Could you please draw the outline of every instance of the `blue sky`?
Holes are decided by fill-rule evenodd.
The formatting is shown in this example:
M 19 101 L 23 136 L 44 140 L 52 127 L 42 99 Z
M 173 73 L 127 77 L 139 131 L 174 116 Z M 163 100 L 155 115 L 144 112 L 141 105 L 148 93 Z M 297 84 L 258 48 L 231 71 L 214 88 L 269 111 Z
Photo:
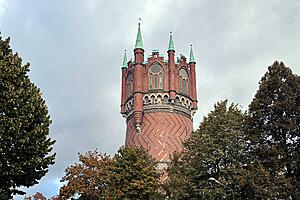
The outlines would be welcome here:
M 30 194 L 41 192 L 49 197 L 58 193 L 59 181 L 64 174 L 64 169 L 78 160 L 78 152 L 83 153 L 96 148 L 112 155 L 125 142 L 125 121 L 120 114 L 120 68 L 122 64 L 123 53 L 126 48 L 129 59 L 133 56 L 133 51 L 137 29 L 138 18 L 142 18 L 141 25 L 143 39 L 146 55 L 150 54 L 152 49 L 158 49 L 166 56 L 169 32 L 173 32 L 174 44 L 177 56 L 182 53 L 188 57 L 189 45 L 193 44 L 194 52 L 197 64 L 197 84 L 199 108 L 194 118 L 194 128 L 198 127 L 203 117 L 213 108 L 213 104 L 224 99 L 240 104 L 246 110 L 258 87 L 258 82 L 269 66 L 276 60 L 282 61 L 296 73 L 300 75 L 300 47 L 299 43 L 300 27 L 300 1 L 295 0 L 285 1 L 275 0 L 259 1 L 188 1 L 178 0 L 113 1 L 91 0 L 87 1 L 73 0 L 53 0 L 49 1 L 29 0 L 0 0 L 0 26 L 2 38 L 11 37 L 11 45 L 14 51 L 18 52 L 25 62 L 30 62 L 31 66 L 30 78 L 41 90 L 48 106 L 52 121 L 50 137 L 57 140 L 53 150 L 57 153 L 56 162 L 39 184 L 25 190 Z

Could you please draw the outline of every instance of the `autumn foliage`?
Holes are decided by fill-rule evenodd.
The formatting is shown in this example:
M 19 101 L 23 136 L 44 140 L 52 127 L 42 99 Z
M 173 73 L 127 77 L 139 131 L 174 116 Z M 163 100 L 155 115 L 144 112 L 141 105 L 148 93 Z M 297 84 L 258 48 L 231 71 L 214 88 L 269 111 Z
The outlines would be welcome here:
M 160 193 L 158 192 L 159 182 L 159 175 L 156 170 L 155 166 L 156 162 L 142 149 L 139 148 L 121 147 L 114 157 L 110 158 L 109 156 L 96 151 L 83 154 L 79 154 L 79 163 L 72 165 L 66 169 L 66 174 L 61 181 L 68 183 L 60 189 L 60 197 L 63 199 L 70 199 L 68 198 L 79 196 L 79 199 L 156 199 L 160 198 Z

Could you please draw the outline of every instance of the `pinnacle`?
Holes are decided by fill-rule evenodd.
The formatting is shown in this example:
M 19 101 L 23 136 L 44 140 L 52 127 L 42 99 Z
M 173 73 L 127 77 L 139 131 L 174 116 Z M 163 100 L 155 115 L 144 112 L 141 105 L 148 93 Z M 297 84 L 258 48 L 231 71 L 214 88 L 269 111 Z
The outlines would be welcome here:
M 193 52 L 192 45 L 190 45 L 190 62 L 195 62 L 194 56 Z
M 173 41 L 172 32 L 170 32 L 169 45 L 168 50 L 173 50 L 174 52 L 174 46 Z
M 138 31 L 136 41 L 135 48 L 139 48 L 143 49 L 143 44 L 141 32 L 140 25 L 140 21 L 138 24 Z

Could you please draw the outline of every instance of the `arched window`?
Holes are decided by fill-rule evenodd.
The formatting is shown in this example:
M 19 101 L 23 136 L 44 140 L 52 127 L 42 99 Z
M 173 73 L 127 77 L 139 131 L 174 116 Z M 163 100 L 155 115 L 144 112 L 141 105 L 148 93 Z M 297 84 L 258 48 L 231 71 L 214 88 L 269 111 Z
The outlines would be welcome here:
M 188 94 L 188 87 L 189 89 L 188 82 L 188 75 L 185 69 L 180 69 L 179 74 L 179 92 L 184 94 Z
M 150 68 L 148 73 L 149 81 L 149 90 L 156 89 L 163 89 L 163 69 L 158 63 L 154 63 Z
M 126 79 L 126 89 L 127 97 L 128 97 L 133 94 L 133 74 L 129 72 Z

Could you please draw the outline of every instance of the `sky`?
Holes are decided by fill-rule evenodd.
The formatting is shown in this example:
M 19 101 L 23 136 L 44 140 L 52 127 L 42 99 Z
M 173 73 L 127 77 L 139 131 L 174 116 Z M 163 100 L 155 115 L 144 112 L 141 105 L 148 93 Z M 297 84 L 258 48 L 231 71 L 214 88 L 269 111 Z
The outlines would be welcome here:
M 30 78 L 40 89 L 48 107 L 52 122 L 50 129 L 50 137 L 56 141 L 53 151 L 57 154 L 55 163 L 37 185 L 25 189 L 28 195 L 40 191 L 48 197 L 58 194 L 61 178 L 64 174 L 64 168 L 78 161 L 78 154 L 97 149 L 112 155 L 124 144 L 126 124 L 120 113 L 120 104 L 121 68 L 124 50 L 127 50 L 128 59 L 132 58 L 137 31 L 138 18 L 141 18 L 141 28 L 146 58 L 153 49 L 159 49 L 161 54 L 167 55 L 169 32 L 172 32 L 177 57 L 181 53 L 188 57 L 189 45 L 193 44 L 196 63 L 198 103 L 199 108 L 194 118 L 194 130 L 198 127 L 203 117 L 211 110 L 216 102 L 226 99 L 237 104 L 245 111 L 257 91 L 259 81 L 268 68 L 275 60 L 282 61 L 296 74 L 300 75 L 300 1 L 294 0 L 256 0 L 252 1 L 178 0 L 111 1 L 93 0 L 86 1 L 76 0 L 25 0 L 0 0 L 0 30 L 3 38 L 11 37 L 11 48 L 22 57 L 24 64 L 28 61 L 31 65 Z M 19 196 L 14 199 L 24 199 Z

